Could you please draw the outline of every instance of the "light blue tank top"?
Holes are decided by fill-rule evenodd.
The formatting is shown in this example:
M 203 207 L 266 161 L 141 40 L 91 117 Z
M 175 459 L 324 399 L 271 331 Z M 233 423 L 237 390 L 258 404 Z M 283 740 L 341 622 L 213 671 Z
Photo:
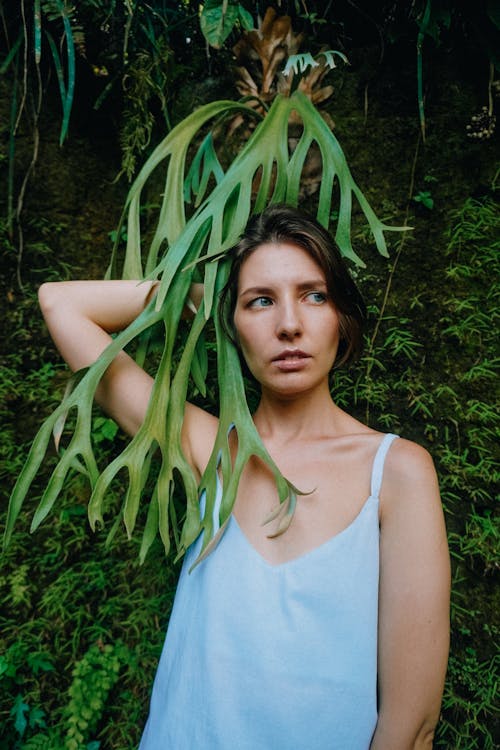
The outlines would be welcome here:
M 189 574 L 189 570 L 199 552 L 200 539 L 186 553 L 166 638 L 152 692 L 150 715 L 138 750 L 368 750 L 377 720 L 376 684 L 379 557 L 379 495 L 386 453 L 395 435 L 385 435 L 378 449 L 372 469 L 370 496 L 355 519 L 346 529 L 311 551 L 282 564 L 271 565 L 250 545 L 233 516 L 217 548 Z

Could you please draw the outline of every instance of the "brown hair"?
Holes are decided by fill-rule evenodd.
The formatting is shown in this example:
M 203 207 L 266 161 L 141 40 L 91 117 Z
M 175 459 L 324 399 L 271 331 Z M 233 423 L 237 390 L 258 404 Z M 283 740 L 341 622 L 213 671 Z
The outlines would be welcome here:
M 333 238 L 318 221 L 297 209 L 285 204 L 275 204 L 270 206 L 261 213 L 251 217 L 239 241 L 228 253 L 232 260 L 232 264 L 228 279 L 220 294 L 218 312 L 221 325 L 231 341 L 237 345 L 237 336 L 233 320 L 236 303 L 238 280 L 241 267 L 246 258 L 254 251 L 263 244 L 288 242 L 302 248 L 308 253 L 324 272 L 326 280 L 328 292 L 339 315 L 340 340 L 334 368 L 355 360 L 361 354 L 363 341 L 363 327 L 366 317 L 366 308 L 362 298 L 348 271 L 347 267 Z

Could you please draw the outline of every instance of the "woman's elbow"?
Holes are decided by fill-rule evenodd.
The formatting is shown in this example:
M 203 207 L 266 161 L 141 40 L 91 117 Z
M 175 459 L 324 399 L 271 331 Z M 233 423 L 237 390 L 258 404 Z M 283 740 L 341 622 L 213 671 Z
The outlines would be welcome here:
M 419 727 L 410 739 L 408 746 L 408 750 L 432 750 L 438 718 L 430 717 L 426 717 Z
M 411 750 L 432 750 L 437 722 L 429 721 L 425 722 L 419 731 Z
M 379 716 L 379 721 L 369 750 L 432 750 L 437 723 L 437 719 L 428 717 L 416 727 L 414 721 L 409 719 L 405 721 L 404 717 L 400 716 L 396 719 L 390 720 L 386 717 Z
M 40 308 L 45 316 L 55 307 L 61 284 L 60 282 L 45 282 L 38 288 L 38 300 Z

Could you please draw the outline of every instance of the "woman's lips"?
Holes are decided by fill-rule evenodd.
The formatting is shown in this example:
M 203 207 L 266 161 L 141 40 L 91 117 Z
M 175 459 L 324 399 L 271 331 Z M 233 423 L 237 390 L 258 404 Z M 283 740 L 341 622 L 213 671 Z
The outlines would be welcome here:
M 292 371 L 304 368 L 310 359 L 310 355 L 300 350 L 293 350 L 289 349 L 281 352 L 277 356 L 273 358 L 272 362 L 282 371 Z

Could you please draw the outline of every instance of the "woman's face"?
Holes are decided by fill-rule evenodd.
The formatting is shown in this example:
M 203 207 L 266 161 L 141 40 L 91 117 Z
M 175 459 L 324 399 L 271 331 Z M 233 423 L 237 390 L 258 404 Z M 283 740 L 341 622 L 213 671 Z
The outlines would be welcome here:
M 328 376 L 336 356 L 339 340 L 338 314 L 328 294 L 324 272 L 305 250 L 293 244 L 283 243 L 258 246 L 242 263 L 238 280 L 237 298 L 234 315 L 234 323 L 242 353 L 251 372 L 261 385 L 264 392 L 274 393 L 283 397 L 293 397 L 313 390 L 328 383 Z

